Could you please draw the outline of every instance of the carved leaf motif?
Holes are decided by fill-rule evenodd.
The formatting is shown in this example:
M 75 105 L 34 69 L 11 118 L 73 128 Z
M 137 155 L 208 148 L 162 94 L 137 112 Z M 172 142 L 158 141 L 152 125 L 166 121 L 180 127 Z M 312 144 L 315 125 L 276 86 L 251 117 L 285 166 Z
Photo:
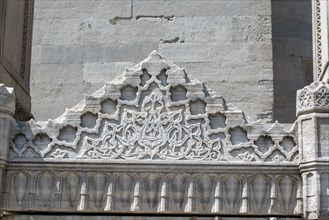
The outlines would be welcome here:
M 20 172 L 14 176 L 13 181 L 13 186 L 15 194 L 16 201 L 18 206 L 21 208 L 27 194 L 28 178 L 29 177 L 25 174 L 21 172 Z
M 329 92 L 328 88 L 327 88 L 323 86 L 321 88 L 317 90 L 316 97 L 316 106 L 320 107 L 324 106 L 329 105 Z
M 183 206 L 185 201 L 185 199 L 187 196 L 187 181 L 185 177 L 181 175 L 176 175 L 175 177 L 171 179 L 170 186 L 170 205 L 172 205 L 173 210 L 183 210 Z
M 54 191 L 55 183 L 55 176 L 49 172 L 45 172 L 39 176 L 38 181 L 37 190 L 37 194 L 40 196 L 43 203 L 43 206 L 47 206 L 49 205 L 49 201 Z
M 301 93 L 299 97 L 299 109 L 303 109 L 306 108 L 311 107 L 312 103 L 312 96 L 310 92 L 306 89 L 304 89 Z
M 279 201 L 281 201 L 282 207 L 285 212 L 285 213 L 289 213 L 293 214 L 294 209 L 296 205 L 296 198 L 297 188 L 296 181 L 293 180 L 292 177 L 288 176 L 284 176 L 279 182 Z
M 239 211 L 239 207 L 241 203 L 242 193 L 242 184 L 240 179 L 234 175 L 229 175 L 224 181 L 223 187 L 224 185 L 223 194 L 223 195 L 226 207 L 225 211 L 229 213 L 235 213 Z
M 154 210 L 157 206 L 159 200 L 160 194 L 161 180 L 161 176 L 152 174 L 149 175 L 145 177 L 143 182 L 144 184 L 143 188 L 144 192 L 145 200 L 149 208 L 149 209 Z
M 118 204 L 119 205 L 121 206 L 121 209 L 126 210 L 129 208 L 133 195 L 134 181 L 133 177 L 130 176 L 126 174 L 123 174 L 119 176 L 116 181 L 116 196 Z
M 197 197 L 200 201 L 202 207 L 202 211 L 206 211 L 210 204 L 213 199 L 214 192 L 213 185 L 214 187 L 214 182 L 212 178 L 211 177 L 207 175 L 204 175 L 198 179 L 197 182 L 196 187 L 197 193 Z
M 90 193 L 92 197 L 96 208 L 101 208 L 102 205 L 106 194 L 107 184 L 107 179 L 105 175 L 98 173 L 91 178 L 91 191 Z
M 63 190 L 63 194 L 70 207 L 71 208 L 77 207 L 76 206 L 76 204 L 80 194 L 81 181 L 79 177 L 75 174 L 74 173 L 70 173 L 69 175 L 65 177 L 64 182 Z
M 258 175 L 254 177 L 250 183 L 251 192 L 250 199 L 253 209 L 254 207 L 253 211 L 256 213 L 266 213 L 269 208 L 270 203 L 269 199 L 270 195 L 270 189 L 269 182 L 264 175 Z
M 122 123 L 117 125 L 106 122 L 102 133 L 102 137 L 96 139 L 88 137 L 84 138 L 83 146 L 79 154 L 78 158 L 99 158 L 122 159 L 132 158 L 133 159 L 151 159 L 192 160 L 222 160 L 220 151 L 221 147 L 219 140 L 210 140 L 201 138 L 202 133 L 207 129 L 199 124 L 190 124 L 186 121 L 182 120 L 186 118 L 182 110 L 167 112 L 165 108 L 164 101 L 165 97 L 157 87 L 149 95 L 145 96 L 142 106 L 142 112 L 130 110 L 125 110 L 122 115 Z

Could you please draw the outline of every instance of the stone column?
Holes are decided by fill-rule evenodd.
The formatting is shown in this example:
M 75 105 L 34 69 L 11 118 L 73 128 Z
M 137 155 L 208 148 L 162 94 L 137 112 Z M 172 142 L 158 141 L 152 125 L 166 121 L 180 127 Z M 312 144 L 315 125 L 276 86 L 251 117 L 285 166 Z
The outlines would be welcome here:
M 319 81 L 307 86 L 297 92 L 297 109 L 298 135 L 300 167 L 303 180 L 303 208 L 305 219 L 329 219 L 329 85 L 327 82 Z
M 10 139 L 10 133 L 12 125 L 14 121 L 13 116 L 15 112 L 15 96 L 12 88 L 7 87 L 3 84 L 0 83 L 0 193 L 0 198 L 4 198 L 1 194 L 4 190 L 5 186 L 5 174 L 7 163 Z M 4 200 L 0 199 L 0 216 L 2 216 L 3 210 L 2 212 L 3 206 L 3 201 Z
M 313 30 L 313 44 L 314 76 L 314 80 L 325 81 L 329 80 L 329 35 L 328 29 L 329 25 L 329 0 L 312 0 Z

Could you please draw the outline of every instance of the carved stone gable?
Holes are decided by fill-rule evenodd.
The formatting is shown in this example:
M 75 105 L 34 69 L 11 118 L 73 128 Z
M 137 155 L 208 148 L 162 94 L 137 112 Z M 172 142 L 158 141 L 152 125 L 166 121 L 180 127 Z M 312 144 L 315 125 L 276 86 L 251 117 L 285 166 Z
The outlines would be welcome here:
M 17 125 L 17 131 L 13 139 L 11 150 L 11 158 L 60 158 L 83 159 L 129 160 L 180 160 L 245 161 L 259 161 L 268 162 L 295 161 L 298 152 L 294 135 L 294 128 L 288 128 L 276 123 L 272 125 L 261 123 L 247 124 L 242 111 L 238 110 L 199 81 L 187 75 L 183 69 L 170 62 L 154 51 L 150 56 L 139 64 L 129 69 L 119 78 L 110 83 L 106 83 L 104 87 L 90 96 L 86 96 L 85 100 L 56 119 L 45 122 L 37 122 L 33 121 Z
M 43 122 L 14 122 L 11 130 L 7 128 L 7 142 L 2 145 L 9 149 L 9 158 L 5 157 L 5 185 L 2 189 L 3 209 L 9 212 L 23 211 L 62 213 L 121 213 L 173 215 L 179 214 L 190 215 L 194 214 L 219 216 L 223 215 L 288 216 L 300 216 L 302 212 L 302 184 L 299 167 L 296 125 L 269 124 L 258 121 L 251 123 L 245 120 L 243 112 L 235 108 L 222 97 L 216 94 L 201 82 L 187 75 L 184 70 L 164 58 L 156 52 L 152 52 L 149 57 L 137 65 L 125 71 L 123 75 L 91 95 L 56 119 Z

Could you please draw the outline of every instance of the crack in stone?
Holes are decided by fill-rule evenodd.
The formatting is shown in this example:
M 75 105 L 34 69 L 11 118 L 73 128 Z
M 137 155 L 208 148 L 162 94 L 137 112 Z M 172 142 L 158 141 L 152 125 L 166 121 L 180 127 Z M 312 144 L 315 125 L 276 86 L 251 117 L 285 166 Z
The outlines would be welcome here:
M 166 16 L 162 15 L 156 16 L 142 15 L 138 15 L 137 17 L 136 15 L 136 20 L 143 19 L 161 19 L 169 21 L 173 21 L 175 17 L 174 15 L 170 16 Z
M 109 20 L 109 23 L 113 24 L 111 25 L 116 25 L 119 21 L 126 20 L 131 20 L 132 18 L 132 16 L 127 17 L 123 17 L 117 16 Z
M 160 39 L 160 42 L 163 43 L 175 43 L 179 42 L 180 43 L 184 43 L 184 40 L 183 40 L 178 37 L 174 37 L 176 38 L 166 40 L 164 39 Z

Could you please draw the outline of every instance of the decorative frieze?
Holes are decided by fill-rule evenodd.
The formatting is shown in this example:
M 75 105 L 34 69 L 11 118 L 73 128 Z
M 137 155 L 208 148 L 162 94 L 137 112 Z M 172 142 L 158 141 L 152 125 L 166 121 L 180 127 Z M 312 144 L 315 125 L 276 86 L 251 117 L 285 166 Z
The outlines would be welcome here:
M 328 83 L 316 82 L 298 92 L 298 121 L 293 124 L 250 122 L 245 119 L 243 112 L 237 109 L 198 80 L 188 76 L 184 70 L 164 58 L 156 52 L 152 52 L 149 57 L 136 66 L 126 70 L 123 75 L 91 95 L 56 119 L 43 122 L 30 121 L 26 122 L 15 121 L 8 133 L 8 143 L 4 145 L 9 152 L 8 165 L 0 171 L 5 173 L 3 192 L 3 206 L 6 211 L 40 211 L 68 213 L 124 213 L 188 214 L 226 215 L 292 216 L 297 217 L 303 215 L 311 219 L 327 216 L 327 197 L 328 175 L 324 170 L 327 165 L 328 152 Z M 4 94 L 11 94 L 6 89 Z
M 152 52 L 149 57 L 136 66 L 126 70 L 122 77 L 106 85 L 94 94 L 86 97 L 84 101 L 66 112 L 57 119 L 44 122 L 31 121 L 17 124 L 17 129 L 13 136 L 10 152 L 10 158 L 78 159 L 82 160 L 86 159 L 111 161 L 116 160 L 213 161 L 231 161 L 296 162 L 298 153 L 295 136 L 296 128 L 279 124 L 249 123 L 245 120 L 243 112 L 235 108 L 222 97 L 216 94 L 201 82 L 187 75 L 184 70 L 164 58 L 156 52 Z
M 200 173 L 163 172 L 159 173 L 147 172 L 100 172 L 51 171 L 47 170 L 41 171 L 18 171 L 10 170 L 7 176 L 7 186 L 4 196 L 6 210 L 16 211 L 25 210 L 43 211 L 94 212 L 133 212 L 155 213 L 159 212 L 166 213 L 225 213 L 274 214 L 299 215 L 302 211 L 300 206 L 301 190 L 301 184 L 299 176 L 286 174 L 268 173 L 249 174 L 233 173 L 229 174 L 213 172 L 208 174 Z

